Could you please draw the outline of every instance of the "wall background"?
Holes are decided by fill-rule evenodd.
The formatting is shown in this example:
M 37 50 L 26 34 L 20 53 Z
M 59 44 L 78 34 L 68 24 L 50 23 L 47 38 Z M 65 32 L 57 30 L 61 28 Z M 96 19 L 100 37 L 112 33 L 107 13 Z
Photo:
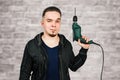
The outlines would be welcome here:
M 80 48 L 77 44 L 76 42 L 72 42 L 72 28 L 71 30 L 72 22 L 72 18 L 74 14 L 74 8 L 77 8 L 77 15 L 79 20 L 78 22 L 82 27 L 82 34 L 87 36 L 102 45 L 105 51 L 105 64 L 104 71 L 103 80 L 120 80 L 120 0 L 0 0 L 0 80 L 18 80 L 21 61 L 22 60 L 23 52 L 25 45 L 30 39 L 34 38 L 35 35 L 42 31 L 43 31 L 41 26 L 40 23 L 42 11 L 47 7 L 52 5 L 56 6 L 60 8 L 63 14 L 62 18 L 62 22 L 61 29 L 60 33 L 64 34 L 71 42 L 73 46 L 75 54 L 77 54 L 77 53 Z M 91 46 L 88 52 L 88 57 L 86 63 L 76 72 L 71 72 L 70 70 L 70 74 L 72 79 L 70 80 L 99 80 L 100 74 L 102 57 L 101 50 L 98 46 L 92 45 Z

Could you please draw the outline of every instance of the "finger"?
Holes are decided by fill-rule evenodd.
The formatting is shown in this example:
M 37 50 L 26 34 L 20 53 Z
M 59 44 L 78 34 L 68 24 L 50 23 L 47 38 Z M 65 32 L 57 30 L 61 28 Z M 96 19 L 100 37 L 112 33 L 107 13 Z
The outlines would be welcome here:
M 80 42 L 80 39 L 78 39 L 78 42 Z
M 85 37 L 86 36 L 82 36 L 83 40 Z
M 82 47 L 86 49 L 88 49 L 90 45 L 88 44 L 84 44 L 80 42 L 80 39 L 78 39 L 78 44 Z
M 85 39 L 87 42 L 87 37 L 85 35 Z
M 81 44 L 81 42 L 79 38 L 78 40 L 78 44 Z
M 81 39 L 78 39 L 78 43 L 81 47 L 83 45 L 80 40 Z
M 87 37 L 86 36 L 82 36 L 83 40 L 84 38 L 86 42 L 87 41 Z
M 89 42 L 89 38 L 87 38 L 86 42 Z

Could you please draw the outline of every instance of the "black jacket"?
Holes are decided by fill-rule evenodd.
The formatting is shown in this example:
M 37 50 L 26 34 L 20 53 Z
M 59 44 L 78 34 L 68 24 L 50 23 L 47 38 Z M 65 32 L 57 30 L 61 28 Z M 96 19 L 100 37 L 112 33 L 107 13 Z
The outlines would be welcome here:
M 45 50 L 43 46 L 42 47 L 42 42 L 41 37 L 43 33 L 39 33 L 41 34 L 38 34 L 35 38 L 31 40 L 27 43 L 25 48 L 23 57 L 21 65 L 19 80 L 30 80 L 31 77 L 31 80 L 45 80 L 46 76 L 47 64 L 47 55 Z M 59 46 L 60 44 L 59 51 L 59 68 L 60 80 L 70 80 L 68 68 L 69 68 L 73 71 L 75 71 L 84 64 L 85 61 L 87 57 L 87 53 L 86 55 L 88 49 L 85 49 L 81 48 L 81 50 L 80 50 L 78 55 L 76 57 L 73 52 L 71 43 L 62 35 L 59 34 L 60 39 Z

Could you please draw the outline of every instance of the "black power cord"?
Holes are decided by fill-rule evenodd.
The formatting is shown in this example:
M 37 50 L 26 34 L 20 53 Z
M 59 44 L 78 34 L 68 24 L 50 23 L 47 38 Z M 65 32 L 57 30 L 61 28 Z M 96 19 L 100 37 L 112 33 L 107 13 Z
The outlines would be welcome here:
M 94 44 L 100 47 L 102 51 L 102 64 L 100 76 L 100 80 L 103 80 L 103 76 L 104 66 L 104 51 L 103 47 L 99 44 L 94 42 L 93 44 Z

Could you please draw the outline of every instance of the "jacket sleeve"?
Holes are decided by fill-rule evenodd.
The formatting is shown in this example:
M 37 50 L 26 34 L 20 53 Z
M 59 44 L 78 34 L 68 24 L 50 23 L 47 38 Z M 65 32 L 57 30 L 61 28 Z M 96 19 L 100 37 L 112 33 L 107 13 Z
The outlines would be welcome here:
M 75 71 L 85 63 L 87 57 L 87 53 L 88 49 L 81 48 L 78 54 L 78 55 L 75 56 L 72 49 L 72 47 L 71 45 L 71 49 L 72 51 L 70 52 L 72 52 L 70 56 L 70 61 L 69 68 L 73 71 Z
M 20 72 L 19 80 L 29 80 L 31 72 L 32 59 L 29 53 L 28 49 L 28 45 L 26 45 L 24 52 L 24 53 L 21 65 Z

